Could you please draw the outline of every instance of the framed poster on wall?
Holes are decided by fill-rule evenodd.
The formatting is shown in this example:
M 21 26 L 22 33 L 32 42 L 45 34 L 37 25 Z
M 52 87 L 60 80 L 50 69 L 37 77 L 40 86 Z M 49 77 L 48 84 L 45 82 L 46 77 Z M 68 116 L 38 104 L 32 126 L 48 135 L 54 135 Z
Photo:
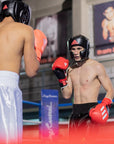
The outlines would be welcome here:
M 93 6 L 93 10 L 94 26 L 94 37 L 95 51 L 95 55 L 97 56 L 109 54 L 114 53 L 114 2 L 112 1 L 113 2 L 108 2 L 96 5 Z
M 66 48 L 68 38 L 72 35 L 72 17 L 71 10 L 65 10 L 67 11 L 62 11 L 56 14 L 44 17 L 38 18 L 36 19 L 35 24 L 35 29 L 38 29 L 42 31 L 46 36 L 48 41 L 47 46 L 42 56 L 41 63 L 42 64 L 48 63 L 52 63 L 56 58 L 60 56 L 65 57 L 67 56 L 67 46 Z

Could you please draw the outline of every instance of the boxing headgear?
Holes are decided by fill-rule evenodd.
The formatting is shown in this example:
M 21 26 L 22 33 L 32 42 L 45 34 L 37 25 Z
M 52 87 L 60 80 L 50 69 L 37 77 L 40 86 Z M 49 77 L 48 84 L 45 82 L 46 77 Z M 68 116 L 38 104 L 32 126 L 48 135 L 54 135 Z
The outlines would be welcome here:
M 28 24 L 30 20 L 31 14 L 30 7 L 26 4 L 20 0 L 15 0 L 9 1 L 11 0 L 7 1 L 9 0 L 5 1 L 3 1 L 0 6 L 0 21 L 1 21 L 6 17 L 10 16 L 15 20 L 13 21 L 20 22 L 26 24 Z
M 72 59 L 74 58 L 74 54 L 72 53 L 71 48 L 74 46 L 81 46 L 85 49 L 84 50 L 80 52 L 81 60 L 82 61 L 86 59 L 88 59 L 89 54 L 89 50 L 90 46 L 89 41 L 86 37 L 82 35 L 77 35 L 79 36 L 74 36 L 76 37 L 71 38 L 67 41 L 67 45 L 70 51 L 70 55 Z

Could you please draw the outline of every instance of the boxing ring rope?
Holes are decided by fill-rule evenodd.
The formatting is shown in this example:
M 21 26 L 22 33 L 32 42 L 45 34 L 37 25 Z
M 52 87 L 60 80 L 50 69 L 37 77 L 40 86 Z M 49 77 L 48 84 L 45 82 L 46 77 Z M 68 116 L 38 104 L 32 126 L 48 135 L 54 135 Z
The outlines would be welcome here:
M 40 110 L 41 104 L 41 103 L 32 102 L 24 100 L 23 99 L 23 104 L 27 104 L 32 105 L 40 107 L 39 108 Z M 61 107 L 72 106 L 72 103 L 65 103 L 61 104 L 58 104 L 58 107 Z M 37 122 L 33 120 L 23 120 L 23 122 L 28 122 L 38 124 L 42 123 L 40 121 L 38 122 L 37 120 Z
M 37 106 L 38 106 L 40 110 L 41 107 L 41 103 L 34 102 L 30 102 L 30 101 L 23 100 L 23 104 L 27 104 Z M 63 107 L 72 106 L 72 103 L 61 103 L 63 104 L 58 104 L 58 107 Z M 23 122 L 28 122 L 36 124 L 40 124 L 41 122 L 40 121 L 28 120 L 23 120 Z M 101 100 L 99 100 L 98 103 L 101 103 Z M 114 99 L 111 101 L 114 102 Z M 109 120 L 107 121 L 111 121 L 113 120 Z M 68 123 L 68 122 L 67 121 L 67 123 Z
M 41 104 L 39 103 L 27 101 L 23 100 L 23 103 L 28 104 L 34 105 L 37 106 L 41 106 Z
M 41 121 L 37 119 L 32 120 L 34 119 L 27 120 L 29 119 L 25 120 L 27 119 L 23 119 L 23 124 L 26 125 L 30 125 L 28 124 L 33 125 L 37 125 L 41 124 Z M 41 108 L 40 110 L 41 106 L 41 103 L 33 102 L 28 101 L 24 100 L 23 99 L 23 104 L 33 105 L 34 106 L 39 107 L 39 114 L 41 110 Z M 58 108 L 61 107 L 73 106 L 72 105 L 72 103 L 64 103 L 62 104 L 58 104 Z M 58 123 L 64 125 L 68 125 L 69 122 L 67 121 L 58 121 Z
M 23 103 L 28 104 L 29 104 L 37 106 L 41 106 L 41 103 L 32 102 L 24 100 L 23 99 Z M 72 103 L 62 103 L 64 104 L 60 104 L 57 106 L 61 107 L 68 106 L 72 106 Z M 101 100 L 98 100 L 98 103 L 101 103 Z M 114 102 L 114 99 L 111 101 Z
M 37 106 L 41 106 L 41 104 L 40 103 L 32 102 L 24 100 L 23 99 L 23 103 L 28 104 L 34 105 Z M 61 104 L 57 105 L 60 107 L 65 106 L 72 106 L 72 103 L 63 103 L 65 104 Z

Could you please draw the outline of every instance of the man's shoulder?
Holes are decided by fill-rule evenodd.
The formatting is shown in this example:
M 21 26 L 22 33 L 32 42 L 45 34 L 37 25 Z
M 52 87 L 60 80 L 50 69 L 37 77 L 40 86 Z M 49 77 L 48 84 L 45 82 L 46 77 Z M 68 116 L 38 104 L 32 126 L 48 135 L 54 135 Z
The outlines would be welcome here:
M 15 31 L 20 31 L 18 32 L 20 33 L 21 32 L 22 35 L 28 37 L 28 35 L 33 35 L 33 28 L 30 26 L 25 24 L 19 23 L 15 23 Z M 16 30 L 16 29 L 17 29 L 18 30 Z
M 94 71 L 97 75 L 102 74 L 105 70 L 105 68 L 103 64 L 96 60 L 91 60 L 90 64 L 89 62 L 88 64 L 89 68 L 94 70 Z
M 15 22 L 14 25 L 18 26 L 16 27 L 21 29 L 24 30 L 24 29 L 27 30 L 33 30 L 33 29 L 30 25 L 22 24 L 24 23 Z
M 88 61 L 87 59 L 87 64 L 92 64 L 94 66 L 101 66 L 103 64 L 98 61 L 93 59 L 89 59 Z
M 92 60 L 93 62 L 93 66 L 97 71 L 102 70 L 104 70 L 104 65 L 100 62 L 96 60 Z

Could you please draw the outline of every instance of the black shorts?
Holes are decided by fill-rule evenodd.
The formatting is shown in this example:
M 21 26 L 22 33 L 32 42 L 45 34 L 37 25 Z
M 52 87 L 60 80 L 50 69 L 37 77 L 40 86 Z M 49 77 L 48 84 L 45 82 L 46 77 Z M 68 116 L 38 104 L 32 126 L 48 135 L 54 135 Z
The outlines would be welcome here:
M 98 126 L 97 124 L 92 122 L 90 117 L 89 116 L 89 110 L 97 105 L 99 103 L 88 103 L 84 104 L 74 104 L 73 107 L 72 113 L 70 118 L 69 125 L 69 137 L 70 135 L 69 140 L 72 142 L 69 144 L 73 144 L 77 143 L 82 144 L 84 141 L 84 144 L 86 143 L 91 144 L 92 144 L 91 139 L 93 142 L 93 138 L 94 140 L 95 141 L 94 137 L 95 138 L 96 136 L 97 138 L 97 133 L 98 132 L 99 128 L 99 124 Z M 96 133 L 96 129 L 98 131 Z
M 91 120 L 89 116 L 89 110 L 93 107 L 94 107 L 99 103 L 87 103 L 85 104 L 73 104 L 73 108 L 72 113 L 70 117 L 69 125 L 69 129 L 74 129 L 72 130 L 82 127 L 87 127 L 88 123 L 90 123 Z

